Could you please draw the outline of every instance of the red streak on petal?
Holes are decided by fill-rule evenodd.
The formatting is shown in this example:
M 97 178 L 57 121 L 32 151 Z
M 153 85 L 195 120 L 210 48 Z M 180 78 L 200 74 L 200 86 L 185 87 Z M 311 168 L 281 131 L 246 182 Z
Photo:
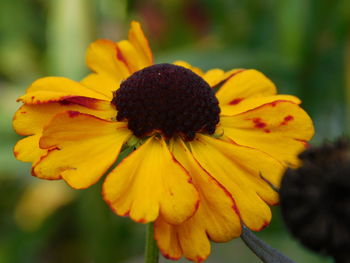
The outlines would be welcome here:
M 255 123 L 255 126 L 253 127 L 260 128 L 264 128 L 266 125 L 266 123 L 262 122 L 258 123 Z
M 177 260 L 181 258 L 179 257 L 173 257 L 161 250 L 163 256 L 167 259 L 173 260 Z
M 53 148 L 48 149 L 46 154 L 41 156 L 40 155 L 40 160 L 33 165 L 31 169 L 31 175 L 35 177 L 38 177 L 36 173 L 35 174 L 35 169 L 41 162 L 42 161 L 50 154 L 50 152 L 57 150 L 61 150 L 57 147 L 53 147 Z M 58 175 L 58 178 L 45 178 L 45 180 L 58 180 L 62 179 L 62 176 L 60 175 Z M 44 149 L 43 147 L 42 149 Z
M 268 125 L 264 122 L 260 120 L 262 119 L 258 118 L 253 118 L 252 120 L 254 124 L 255 129 L 256 128 L 260 128 L 261 129 L 267 126 Z
M 63 100 L 59 102 L 64 105 L 75 104 L 76 104 L 89 108 L 98 110 L 98 102 L 99 100 L 92 98 L 85 97 L 79 96 L 73 96 L 69 97 L 63 98 Z
M 142 218 L 138 220 L 135 220 L 139 223 L 143 223 L 144 224 L 148 222 L 143 218 Z
M 260 231 L 266 228 L 269 224 L 269 222 L 267 221 L 265 221 L 261 228 L 256 231 Z
M 261 119 L 259 118 L 254 118 L 253 121 L 255 123 L 257 123 L 261 122 Z
M 232 207 L 234 211 L 237 215 L 237 216 L 241 218 L 241 215 L 239 210 L 236 204 L 234 199 L 231 197 L 232 198 L 234 203 Z
M 297 141 L 301 142 L 304 146 L 305 148 L 309 148 L 310 146 L 310 145 L 307 141 L 300 139 L 294 139 Z
M 129 71 L 130 72 L 132 72 L 132 70 L 130 69 L 128 64 L 119 47 L 117 43 L 116 48 L 116 56 L 119 61 L 123 62 Z
M 284 122 L 283 120 L 280 125 L 288 125 L 288 122 L 292 121 L 293 119 L 294 121 L 294 117 L 290 115 L 289 115 L 284 118 Z
M 287 116 L 283 119 L 286 121 L 290 121 L 294 119 L 294 117 L 290 115 Z
M 233 73 L 226 78 L 221 81 L 215 85 L 211 87 L 214 88 L 215 88 L 222 84 L 224 82 L 228 80 L 229 79 L 230 79 L 240 73 L 246 70 L 247 69 L 240 69 L 242 70 L 238 70 L 238 71 Z
M 78 116 L 79 114 L 80 116 L 80 112 L 74 111 L 68 111 L 68 114 L 70 118 L 74 118 Z
M 236 105 L 242 101 L 244 99 L 242 98 L 237 98 L 235 99 L 230 102 L 229 101 L 229 105 Z
M 273 206 L 277 206 L 280 205 L 280 202 L 278 201 L 275 203 L 269 205 Z
M 195 211 L 197 211 L 200 205 L 200 200 L 198 200 L 195 205 Z
M 117 45 L 116 47 L 116 51 L 117 59 L 121 61 L 126 64 L 127 64 L 127 63 L 119 47 Z
M 128 211 L 121 216 L 125 217 L 129 217 L 130 213 L 130 211 Z
M 22 114 L 26 114 L 28 112 L 24 111 L 19 112 Z
M 195 261 L 196 262 L 198 262 L 199 263 L 204 261 L 205 259 L 199 256 L 196 256 Z
M 277 104 L 277 102 L 272 102 L 270 105 L 273 107 L 275 107 Z
M 267 129 L 264 129 L 264 132 L 267 133 L 271 133 L 271 130 Z

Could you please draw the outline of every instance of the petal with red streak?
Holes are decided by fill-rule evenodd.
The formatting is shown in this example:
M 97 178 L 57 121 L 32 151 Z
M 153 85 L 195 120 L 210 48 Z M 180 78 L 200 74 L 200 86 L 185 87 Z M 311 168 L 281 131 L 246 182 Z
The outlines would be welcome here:
M 305 149 L 306 142 L 312 138 L 314 131 L 312 121 L 305 111 L 296 104 L 288 101 L 276 101 L 234 116 L 221 116 L 221 124 L 225 134 L 235 142 L 239 144 L 258 149 L 266 153 L 287 165 L 297 166 L 299 163 L 297 156 L 301 151 Z
M 39 104 L 55 102 L 60 101 L 74 97 L 84 97 L 99 100 L 108 100 L 109 98 L 104 95 L 86 87 L 80 83 L 66 78 L 60 77 L 46 77 L 37 80 L 26 90 L 26 94 L 20 97 L 18 100 L 28 104 Z
M 95 183 L 110 167 L 116 160 L 120 150 L 125 141 L 131 136 L 131 132 L 126 128 L 127 123 L 111 122 L 90 115 L 77 112 L 70 111 L 62 113 L 56 115 L 44 129 L 39 144 L 41 149 L 49 149 L 48 154 L 41 159 L 33 168 L 33 175 L 43 179 L 62 178 L 72 187 L 77 189 L 86 188 Z
M 216 139 L 203 135 L 197 134 L 196 139 L 190 143 L 191 150 L 195 158 L 205 170 L 221 184 L 231 195 L 235 201 L 237 208 L 244 223 L 250 228 L 257 231 L 265 227 L 271 221 L 271 211 L 266 203 L 272 205 L 278 203 L 278 195 L 263 178 L 266 178 L 273 183 L 280 180 L 283 168 L 282 165 L 271 157 L 257 150 Z
M 220 106 L 229 105 L 233 101 L 239 99 L 243 99 L 256 97 L 271 96 L 276 94 L 276 88 L 272 81 L 268 79 L 265 75 L 255 70 L 249 69 L 251 70 L 243 70 L 239 71 L 226 81 L 218 91 L 216 95 L 219 101 Z

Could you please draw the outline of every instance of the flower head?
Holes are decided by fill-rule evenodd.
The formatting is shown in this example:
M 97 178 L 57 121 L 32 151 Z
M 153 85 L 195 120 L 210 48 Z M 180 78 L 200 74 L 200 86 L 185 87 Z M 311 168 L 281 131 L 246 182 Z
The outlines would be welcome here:
M 280 191 L 281 197 L 281 209 L 283 217 L 292 234 L 302 242 L 307 247 L 315 251 L 324 253 L 333 256 L 339 262 L 348 262 L 350 258 L 349 248 L 350 244 L 350 146 L 348 139 L 342 138 L 334 143 L 326 143 L 322 146 L 309 149 L 299 155 L 304 164 L 296 170 L 288 169 L 283 178 Z
M 118 121 L 128 121 L 128 127 L 136 137 L 143 137 L 151 134 L 155 131 L 167 139 L 171 138 L 178 135 L 187 140 L 193 140 L 197 132 L 213 134 L 219 121 L 219 114 L 220 110 L 214 92 L 204 80 L 190 70 L 180 66 L 169 64 L 157 64 L 143 69 L 135 73 L 126 80 L 121 83 L 120 88 L 115 92 L 112 102 L 116 107 Z
M 15 145 L 15 155 L 19 160 L 32 162 L 32 175 L 45 179 L 64 179 L 72 188 L 87 188 L 99 180 L 116 161 L 121 151 L 129 147 L 135 147 L 134 151 L 117 165 L 107 176 L 103 185 L 103 197 L 117 215 L 126 216 L 140 223 L 155 222 L 155 235 L 160 249 L 166 257 L 176 259 L 184 256 L 193 261 L 203 261 L 210 253 L 210 241 L 225 242 L 240 235 L 242 222 L 251 229 L 258 231 L 268 225 L 271 219 L 270 205 L 278 204 L 278 196 L 271 186 L 278 188 L 282 171 L 288 166 L 297 166 L 299 162 L 296 156 L 304 147 L 313 134 L 312 120 L 299 106 L 301 100 L 291 95 L 276 95 L 276 87 L 266 76 L 255 70 L 236 69 L 226 72 L 216 68 L 205 72 L 182 61 L 171 64 L 154 64 L 149 44 L 137 22 L 132 22 L 128 39 L 116 43 L 108 40 L 99 40 L 91 44 L 87 52 L 87 64 L 94 72 L 79 82 L 60 77 L 49 77 L 36 80 L 18 100 L 25 104 L 16 112 L 13 123 L 17 133 L 27 136 Z

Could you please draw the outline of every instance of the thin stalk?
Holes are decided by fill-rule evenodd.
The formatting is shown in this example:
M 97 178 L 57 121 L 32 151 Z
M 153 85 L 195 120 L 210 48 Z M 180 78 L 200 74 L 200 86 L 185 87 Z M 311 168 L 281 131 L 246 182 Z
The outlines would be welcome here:
M 243 226 L 243 230 L 242 233 L 241 238 L 244 242 L 256 255 L 258 257 L 264 262 L 267 263 L 294 263 L 294 261 L 293 261 L 278 251 L 267 244 L 256 236 L 245 226 Z
M 149 223 L 147 226 L 146 234 L 146 238 L 145 257 L 145 263 L 158 263 L 159 255 L 159 250 L 156 242 L 154 238 L 154 225 L 153 223 Z

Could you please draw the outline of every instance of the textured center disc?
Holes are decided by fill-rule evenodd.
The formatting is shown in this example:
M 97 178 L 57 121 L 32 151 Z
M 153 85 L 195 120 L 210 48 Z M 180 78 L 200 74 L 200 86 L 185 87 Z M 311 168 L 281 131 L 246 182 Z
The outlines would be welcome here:
M 122 83 L 120 88 L 114 94 L 112 102 L 118 111 L 117 118 L 118 121 L 128 121 L 128 128 L 133 131 L 135 136 L 140 137 L 149 135 L 154 131 L 162 133 L 166 138 L 170 138 L 175 135 L 180 135 L 186 140 L 193 140 L 196 132 L 200 132 L 209 134 L 213 134 L 216 126 L 219 121 L 219 110 L 218 101 L 209 85 L 200 77 L 188 69 L 178 66 L 170 64 L 158 64 L 143 69 L 135 73 Z

